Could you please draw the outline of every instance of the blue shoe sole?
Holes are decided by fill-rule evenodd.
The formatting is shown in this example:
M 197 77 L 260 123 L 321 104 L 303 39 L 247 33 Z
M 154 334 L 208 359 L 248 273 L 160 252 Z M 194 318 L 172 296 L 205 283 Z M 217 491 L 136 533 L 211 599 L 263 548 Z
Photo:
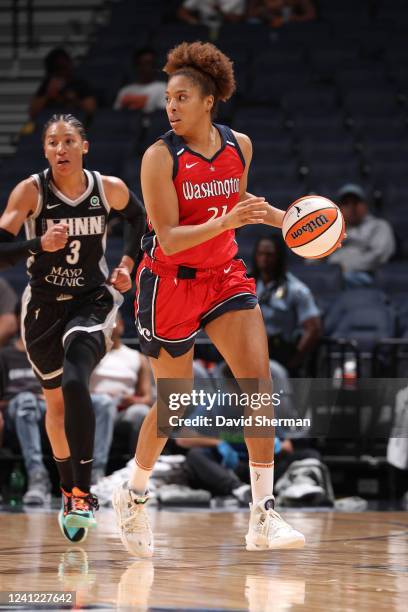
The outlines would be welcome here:
M 68 528 L 82 528 L 87 529 L 96 527 L 97 523 L 93 516 L 87 516 L 78 514 L 74 514 L 68 513 L 65 518 L 65 526 Z
M 69 542 L 74 543 L 78 543 L 83 542 L 86 538 L 88 534 L 88 528 L 68 528 L 64 523 L 64 519 L 63 512 L 61 509 L 58 514 L 58 523 L 61 531 L 63 535 Z

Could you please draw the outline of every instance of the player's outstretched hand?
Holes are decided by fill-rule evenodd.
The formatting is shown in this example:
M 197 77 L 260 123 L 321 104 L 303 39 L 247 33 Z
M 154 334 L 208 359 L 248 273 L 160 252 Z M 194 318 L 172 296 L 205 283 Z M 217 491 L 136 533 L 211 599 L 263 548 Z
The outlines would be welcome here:
M 110 278 L 110 282 L 119 292 L 123 293 L 131 289 L 132 283 L 129 271 L 126 266 L 120 266 L 115 268 L 112 273 Z
M 65 223 L 60 223 L 54 225 L 48 229 L 46 233 L 41 237 L 41 243 L 43 251 L 54 252 L 64 248 L 66 246 L 68 239 L 68 225 Z
M 264 219 L 267 214 L 268 204 L 263 197 L 251 197 L 238 203 L 224 218 L 226 229 L 234 229 L 249 224 L 254 224 L 263 223 Z

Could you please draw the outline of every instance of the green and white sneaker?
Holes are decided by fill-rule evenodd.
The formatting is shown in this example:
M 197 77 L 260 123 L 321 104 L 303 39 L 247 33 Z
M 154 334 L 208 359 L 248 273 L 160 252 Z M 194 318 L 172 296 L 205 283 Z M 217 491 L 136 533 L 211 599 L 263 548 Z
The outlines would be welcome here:
M 85 493 L 76 487 L 74 487 L 72 491 L 71 502 L 71 507 L 65 518 L 65 526 L 69 528 L 83 528 L 87 529 L 96 527 L 97 524 L 94 515 L 94 511 L 98 510 L 99 506 L 97 497 L 90 493 Z
M 71 504 L 72 494 L 68 493 L 61 489 L 62 495 L 62 503 L 61 508 L 58 514 L 58 523 L 61 531 L 63 535 L 67 540 L 71 542 L 78 543 L 83 542 L 86 538 L 88 534 L 88 529 L 84 528 L 71 527 L 67 527 L 65 519 L 71 509 Z

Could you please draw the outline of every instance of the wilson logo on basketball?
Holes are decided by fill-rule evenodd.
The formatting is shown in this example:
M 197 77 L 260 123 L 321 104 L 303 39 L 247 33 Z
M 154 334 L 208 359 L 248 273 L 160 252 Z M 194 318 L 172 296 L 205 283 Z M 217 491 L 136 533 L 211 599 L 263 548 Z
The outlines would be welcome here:
M 295 223 L 292 226 L 286 236 L 286 240 L 289 247 L 301 246 L 308 243 L 322 234 L 336 221 L 337 215 L 337 209 L 328 208 L 326 209 L 312 212 L 300 219 Z
M 295 232 L 291 233 L 292 238 L 295 239 L 301 236 L 305 232 L 313 232 L 320 227 L 330 222 L 324 215 L 319 215 L 315 219 L 304 225 Z

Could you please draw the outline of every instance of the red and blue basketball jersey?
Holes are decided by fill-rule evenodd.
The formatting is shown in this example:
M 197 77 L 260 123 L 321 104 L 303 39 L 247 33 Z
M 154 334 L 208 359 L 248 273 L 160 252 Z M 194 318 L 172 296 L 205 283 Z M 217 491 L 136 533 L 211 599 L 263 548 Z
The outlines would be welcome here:
M 241 179 L 245 166 L 245 160 L 233 132 L 229 127 L 214 124 L 221 136 L 221 147 L 211 159 L 189 149 L 182 139 L 171 130 L 161 137 L 167 146 L 173 158 L 173 180 L 179 201 L 179 225 L 198 225 L 226 214 L 238 203 Z M 152 258 L 160 262 L 198 268 L 206 268 L 222 265 L 234 258 L 237 252 L 234 230 L 229 230 L 201 244 L 173 255 L 164 255 L 153 228 L 148 219 L 149 231 L 142 239 L 142 249 Z

